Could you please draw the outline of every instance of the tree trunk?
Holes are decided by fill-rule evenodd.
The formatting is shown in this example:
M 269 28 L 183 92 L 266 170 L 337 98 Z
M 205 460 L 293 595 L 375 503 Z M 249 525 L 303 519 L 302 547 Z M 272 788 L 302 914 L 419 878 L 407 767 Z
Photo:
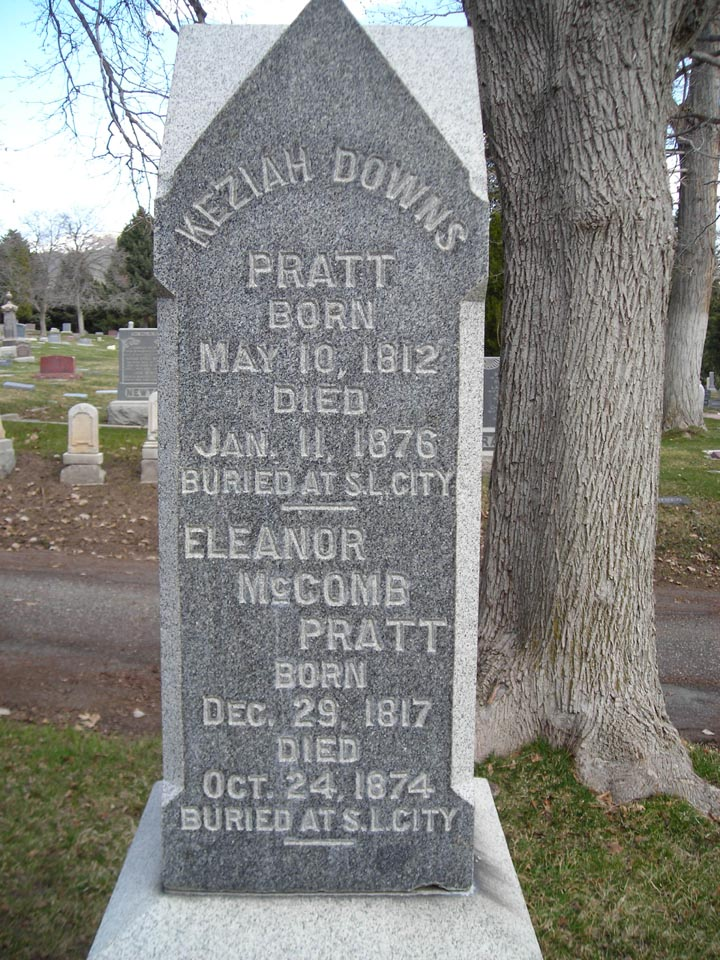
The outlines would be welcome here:
M 496 162 L 501 186 L 506 262 L 499 414 L 480 602 L 477 738 L 478 758 L 512 751 L 539 736 L 573 751 L 582 781 L 623 801 L 665 790 L 689 798 L 704 809 L 719 808 L 719 793 L 698 780 L 665 708 L 657 671 L 654 630 L 653 567 L 660 426 L 663 331 L 672 247 L 672 220 L 664 157 L 666 96 L 675 62 L 682 0 L 597 0 L 592 4 L 543 0 L 464 0 L 477 43 L 481 96 L 491 152 Z
M 715 231 L 720 127 L 711 121 L 719 118 L 720 70 L 715 66 L 695 60 L 691 69 L 688 94 L 682 109 L 683 116 L 676 127 L 681 167 L 675 260 L 673 270 L 665 338 L 666 344 L 663 408 L 663 429 L 704 429 L 702 392 L 700 386 L 700 371 L 707 327 L 715 261 Z M 716 36 L 720 31 L 720 19 L 709 24 L 708 33 Z M 697 43 L 697 48 L 711 54 L 716 43 Z
M 85 335 L 84 315 L 80 293 L 76 293 L 76 310 L 78 333 L 81 337 Z
M 43 297 L 40 305 L 39 318 L 39 336 L 47 339 L 47 326 L 46 322 L 47 314 L 47 298 Z

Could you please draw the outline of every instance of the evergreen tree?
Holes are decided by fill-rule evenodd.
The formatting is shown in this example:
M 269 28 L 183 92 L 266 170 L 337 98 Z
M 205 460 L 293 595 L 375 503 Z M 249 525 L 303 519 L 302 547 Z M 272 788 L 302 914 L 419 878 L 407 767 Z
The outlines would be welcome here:
M 703 382 L 711 370 L 716 373 L 716 383 L 720 374 L 720 282 L 716 281 L 713 287 L 713 292 L 710 307 L 707 332 L 704 348 L 702 367 L 702 374 Z
M 141 206 L 123 230 L 117 240 L 117 255 L 106 277 L 105 290 L 109 306 L 121 310 L 124 315 L 141 327 L 156 326 L 156 290 L 153 272 L 153 238 L 154 220 Z
M 7 292 L 12 293 L 12 298 L 18 307 L 17 316 L 20 321 L 29 321 L 32 316 L 31 287 L 32 255 L 28 244 L 19 231 L 11 229 L 0 239 L 0 294 L 4 297 Z

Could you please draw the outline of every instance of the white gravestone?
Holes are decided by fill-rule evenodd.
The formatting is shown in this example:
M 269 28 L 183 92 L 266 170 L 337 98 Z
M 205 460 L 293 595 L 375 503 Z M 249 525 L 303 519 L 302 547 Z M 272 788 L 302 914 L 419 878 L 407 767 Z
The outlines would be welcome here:
M 60 476 L 62 482 L 71 485 L 96 485 L 103 484 L 105 480 L 105 472 L 101 467 L 104 458 L 99 448 L 99 418 L 97 408 L 87 403 L 80 403 L 73 406 L 68 413 L 68 449 L 63 455 L 64 466 Z

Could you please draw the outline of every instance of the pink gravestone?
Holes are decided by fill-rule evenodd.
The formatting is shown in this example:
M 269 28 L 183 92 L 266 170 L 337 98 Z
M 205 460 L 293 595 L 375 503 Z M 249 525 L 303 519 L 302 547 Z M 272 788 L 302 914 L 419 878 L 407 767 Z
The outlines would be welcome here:
M 71 356 L 60 355 L 56 356 L 46 356 L 40 358 L 40 371 L 38 375 L 40 378 L 53 379 L 74 379 L 78 376 L 75 366 L 75 358 Z

